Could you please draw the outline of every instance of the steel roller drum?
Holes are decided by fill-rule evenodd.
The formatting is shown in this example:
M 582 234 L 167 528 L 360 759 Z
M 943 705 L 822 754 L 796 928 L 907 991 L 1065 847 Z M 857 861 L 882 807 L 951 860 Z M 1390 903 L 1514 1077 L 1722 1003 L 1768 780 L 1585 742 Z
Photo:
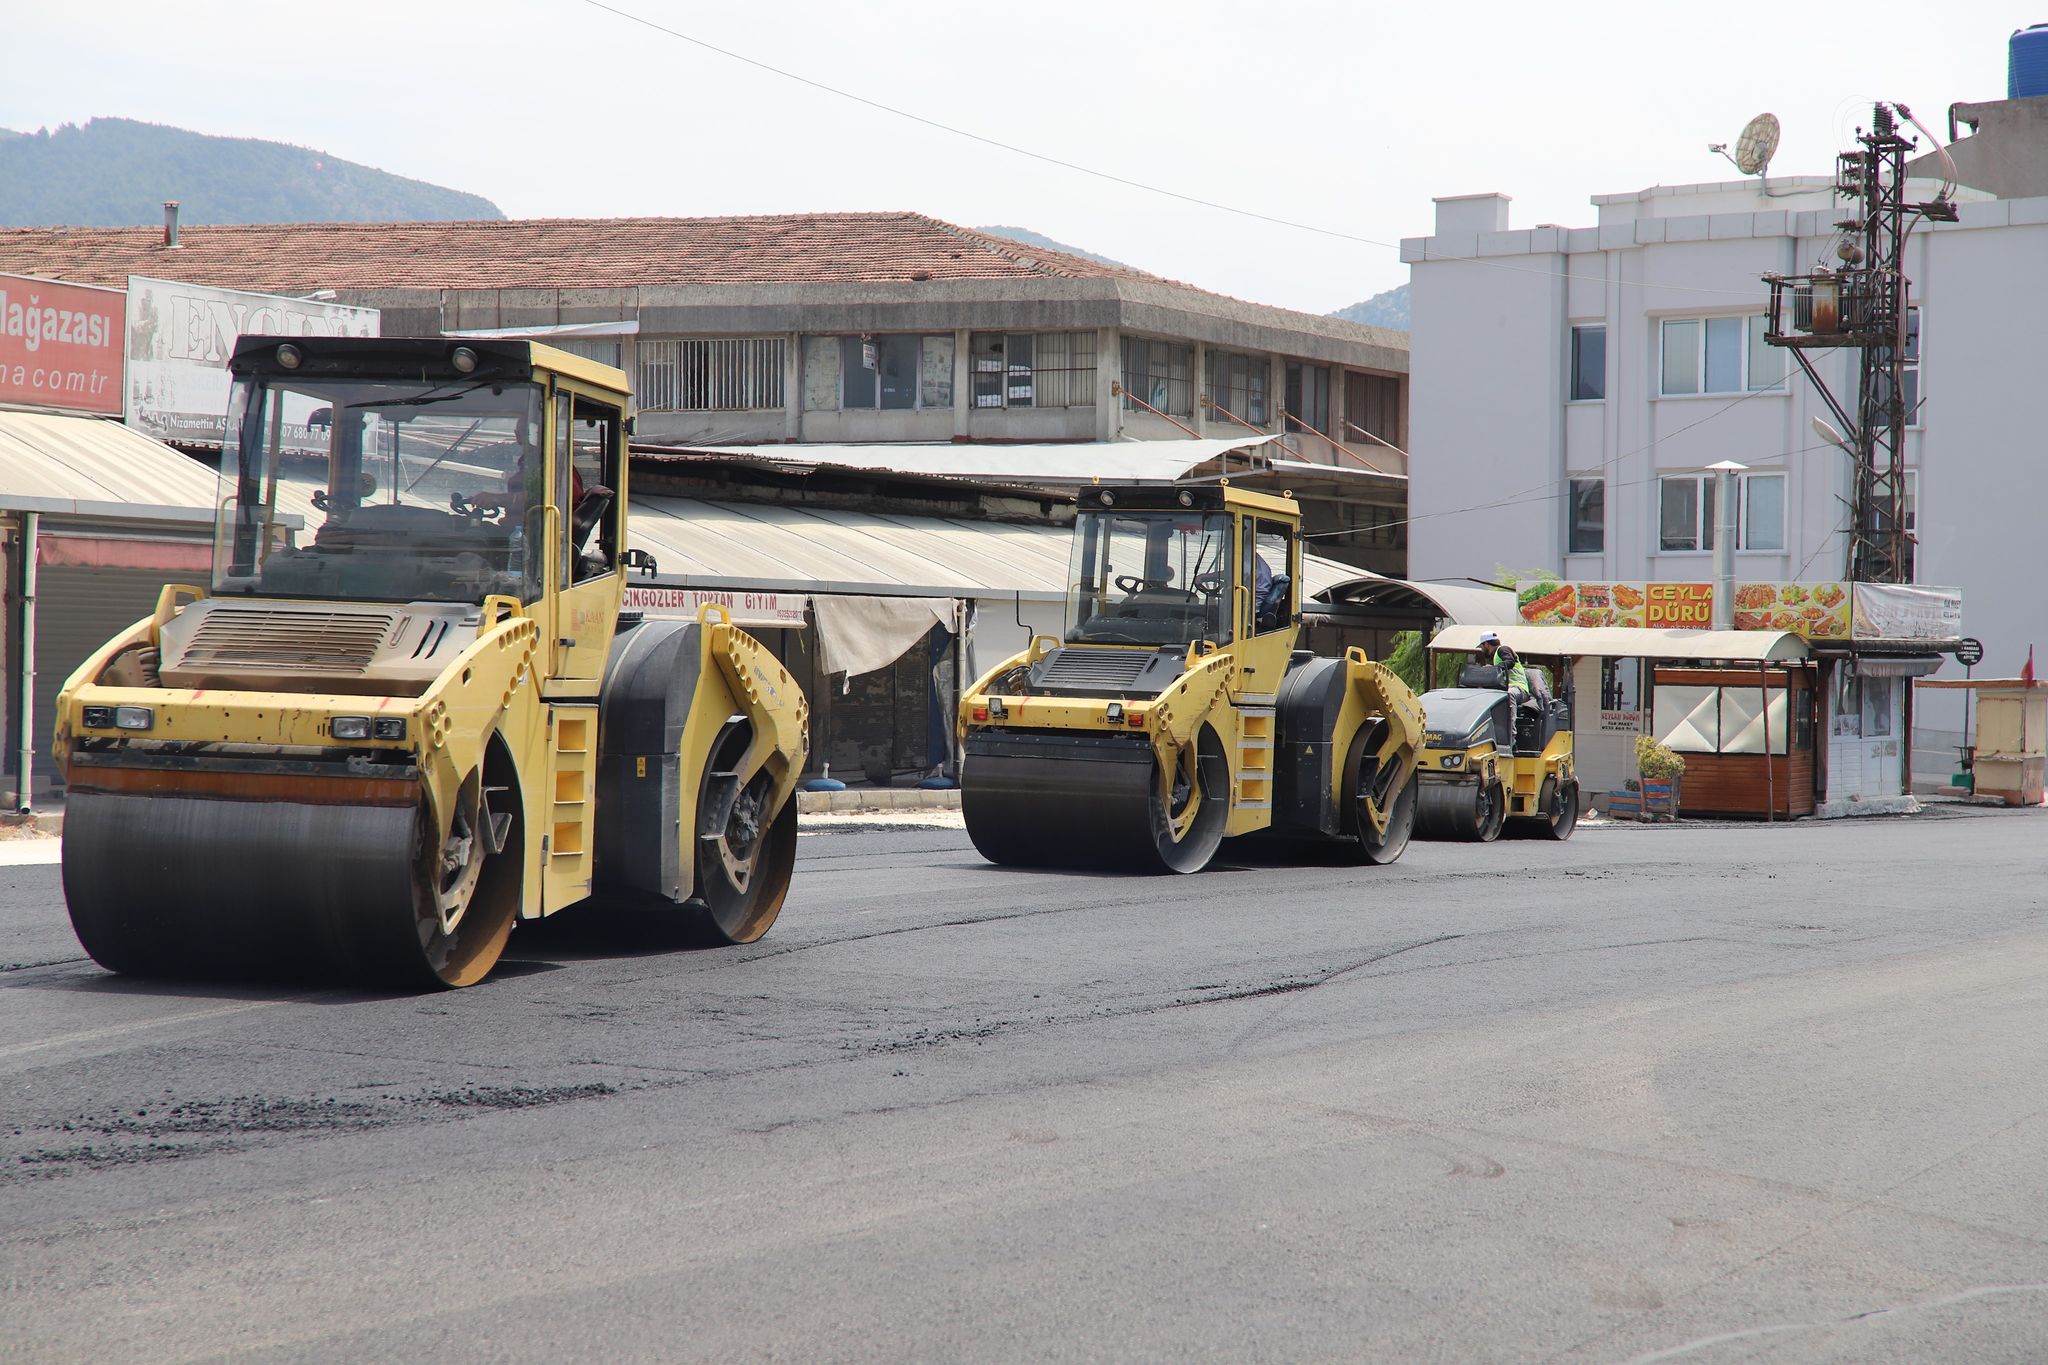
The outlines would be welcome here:
M 1152 747 L 1144 736 L 1079 733 L 1056 735 L 971 735 L 962 777 L 962 814 L 971 839 L 983 856 L 996 864 L 1139 872 L 1193 872 L 1208 864 L 1220 843 L 1227 797 L 1205 795 L 1188 831 L 1176 842 L 1162 799 Z M 1213 771 L 1202 784 L 1205 792 L 1227 792 L 1227 768 L 1218 782 Z
M 1498 836 L 1501 823 L 1500 814 L 1478 783 L 1434 780 L 1418 780 L 1417 803 L 1413 837 L 1427 841 L 1486 841 Z
M 445 935 L 416 908 L 431 901 L 421 870 L 422 818 L 418 806 L 320 804 L 78 790 L 67 799 L 62 878 L 74 929 L 93 958 L 114 971 L 137 974 L 339 979 L 356 984 L 415 988 L 464 983 L 494 963 L 512 924 L 501 897 L 479 891 L 463 918 Z

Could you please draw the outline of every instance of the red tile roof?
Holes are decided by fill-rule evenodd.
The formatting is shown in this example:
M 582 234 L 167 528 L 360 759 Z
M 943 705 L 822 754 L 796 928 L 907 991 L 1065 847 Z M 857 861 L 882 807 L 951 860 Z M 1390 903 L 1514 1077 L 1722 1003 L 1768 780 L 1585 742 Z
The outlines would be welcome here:
M 297 294 L 323 289 L 426 288 L 596 288 L 1071 278 L 1104 278 L 1170 283 L 1160 277 L 993 236 L 914 213 L 848 213 L 748 217 L 576 219 L 367 224 L 195 225 L 184 227 L 177 250 L 162 246 L 162 228 L 0 228 L 0 271 L 118 286 L 132 273 L 220 287 Z

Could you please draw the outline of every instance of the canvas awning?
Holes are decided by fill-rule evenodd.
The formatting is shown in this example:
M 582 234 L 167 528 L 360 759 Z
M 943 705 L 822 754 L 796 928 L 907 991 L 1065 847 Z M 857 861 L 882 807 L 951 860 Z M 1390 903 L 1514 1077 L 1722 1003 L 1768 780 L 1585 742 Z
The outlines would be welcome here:
M 1513 625 L 1494 627 L 1457 623 L 1444 629 L 1430 643 L 1433 650 L 1476 651 L 1480 638 L 1490 630 L 1518 654 L 1530 657 L 1605 657 L 1668 660 L 1720 660 L 1750 662 L 1792 662 L 1806 659 L 1811 654 L 1804 639 L 1792 632 Z

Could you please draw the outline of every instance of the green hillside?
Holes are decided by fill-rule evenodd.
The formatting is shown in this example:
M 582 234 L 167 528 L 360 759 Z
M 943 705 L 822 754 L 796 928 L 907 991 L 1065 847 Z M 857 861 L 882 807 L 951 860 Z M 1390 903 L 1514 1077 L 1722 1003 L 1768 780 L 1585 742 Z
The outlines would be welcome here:
M 180 200 L 182 221 L 189 224 L 282 222 L 501 219 L 505 215 L 490 201 L 335 158 L 323 152 L 255 139 L 218 137 L 124 119 L 103 118 L 28 134 L 0 133 L 0 226 L 123 226 L 161 222 L 163 200 Z

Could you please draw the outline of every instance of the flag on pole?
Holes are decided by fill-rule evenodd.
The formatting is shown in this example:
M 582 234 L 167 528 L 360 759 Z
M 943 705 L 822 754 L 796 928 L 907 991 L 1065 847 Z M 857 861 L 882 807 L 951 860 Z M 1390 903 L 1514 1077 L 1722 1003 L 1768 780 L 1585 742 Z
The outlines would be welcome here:
M 2021 682 L 2031 686 L 2035 679 L 2034 665 L 2034 647 L 2030 645 L 2028 657 L 2021 671 Z

